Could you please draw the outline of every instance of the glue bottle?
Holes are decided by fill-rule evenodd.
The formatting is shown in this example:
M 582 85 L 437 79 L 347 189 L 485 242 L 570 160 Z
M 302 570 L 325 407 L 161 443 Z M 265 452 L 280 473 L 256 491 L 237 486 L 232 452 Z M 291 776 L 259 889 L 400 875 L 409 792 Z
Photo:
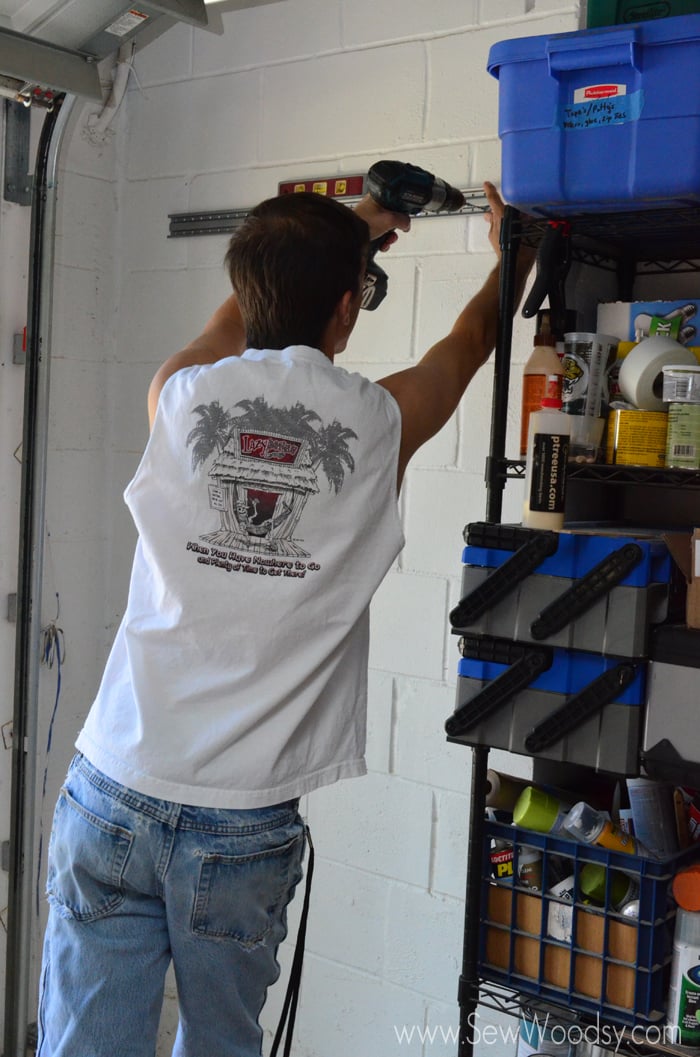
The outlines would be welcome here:
M 528 431 L 530 415 L 541 408 L 547 384 L 548 377 L 556 375 L 559 379 L 556 396 L 561 397 L 564 370 L 559 356 L 556 350 L 556 339 L 551 330 L 549 311 L 538 312 L 538 329 L 533 341 L 533 350 L 523 369 L 521 424 L 520 455 L 524 458 L 527 454 Z
M 676 1030 L 673 1042 L 688 1048 L 687 1052 L 700 1053 L 700 1020 L 698 1016 L 700 1009 L 700 913 L 688 911 L 678 907 L 676 915 L 670 982 L 667 1007 L 667 1024 Z
M 529 421 L 523 516 L 523 525 L 534 528 L 556 530 L 563 528 L 567 464 L 571 431 L 571 417 L 562 411 L 561 390 L 561 375 L 547 375 L 545 393 L 540 410 L 531 413 Z

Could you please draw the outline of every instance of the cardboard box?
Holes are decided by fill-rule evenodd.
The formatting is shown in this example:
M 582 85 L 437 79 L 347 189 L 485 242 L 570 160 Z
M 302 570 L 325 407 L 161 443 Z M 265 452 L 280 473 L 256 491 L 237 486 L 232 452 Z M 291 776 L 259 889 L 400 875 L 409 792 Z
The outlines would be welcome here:
M 605 302 L 598 304 L 596 326 L 597 332 L 615 336 L 622 342 L 638 340 L 638 335 L 645 337 L 653 332 L 671 337 L 682 345 L 691 346 L 700 346 L 700 301 L 690 299 L 684 300 L 665 301 Z M 655 316 L 658 322 L 658 327 L 651 328 L 651 321 Z
M 686 623 L 688 627 L 700 629 L 700 529 L 695 528 L 691 536 L 683 533 L 670 533 L 664 536 L 665 541 L 674 560 L 685 578 L 687 586 L 686 613 Z

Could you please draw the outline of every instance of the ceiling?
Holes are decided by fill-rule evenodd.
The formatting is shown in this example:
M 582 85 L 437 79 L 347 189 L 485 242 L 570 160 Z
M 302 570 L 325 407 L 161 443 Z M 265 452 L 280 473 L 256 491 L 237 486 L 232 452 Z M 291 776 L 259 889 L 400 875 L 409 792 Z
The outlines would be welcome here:
M 32 85 L 101 100 L 102 92 L 97 66 L 99 61 L 114 53 L 124 44 L 137 39 L 141 47 L 179 21 L 216 32 L 222 32 L 221 12 L 259 6 L 275 0 L 139 0 L 137 8 L 130 0 L 0 0 L 0 88 L 2 94 L 28 101 Z

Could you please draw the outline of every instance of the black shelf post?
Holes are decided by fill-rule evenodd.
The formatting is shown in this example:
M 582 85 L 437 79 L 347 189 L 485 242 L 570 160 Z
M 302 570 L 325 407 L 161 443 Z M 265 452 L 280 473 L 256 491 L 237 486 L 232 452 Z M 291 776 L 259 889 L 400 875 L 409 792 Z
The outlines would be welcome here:
M 473 1016 L 478 1004 L 478 967 L 482 861 L 484 834 L 484 812 L 472 809 L 474 804 L 484 804 L 487 792 L 487 767 L 489 750 L 487 746 L 473 746 L 472 751 L 471 804 L 469 823 L 468 853 L 463 942 L 462 970 L 459 982 L 458 998 L 460 1010 L 460 1024 L 458 1050 L 458 1057 L 473 1057 Z
M 505 210 L 500 232 L 501 258 L 501 278 L 499 286 L 499 312 L 497 337 L 494 362 L 494 380 L 492 402 L 490 446 L 486 467 L 487 501 L 486 521 L 496 523 L 500 521 L 505 480 L 505 454 L 511 347 L 513 324 L 513 309 L 516 291 L 516 267 L 521 231 L 520 214 L 509 205 Z

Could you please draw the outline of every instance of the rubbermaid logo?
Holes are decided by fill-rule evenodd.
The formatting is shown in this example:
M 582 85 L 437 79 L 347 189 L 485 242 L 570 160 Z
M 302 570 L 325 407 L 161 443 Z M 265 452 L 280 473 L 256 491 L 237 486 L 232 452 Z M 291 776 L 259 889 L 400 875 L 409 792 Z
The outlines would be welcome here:
M 608 98 L 619 94 L 619 86 L 614 84 L 608 85 L 598 85 L 587 87 L 584 91 L 584 98 L 589 99 Z
M 573 104 L 579 104 L 586 103 L 592 100 L 599 100 L 613 98 L 627 95 L 627 85 L 623 83 L 606 83 L 602 84 L 585 85 L 574 89 L 573 96 Z

